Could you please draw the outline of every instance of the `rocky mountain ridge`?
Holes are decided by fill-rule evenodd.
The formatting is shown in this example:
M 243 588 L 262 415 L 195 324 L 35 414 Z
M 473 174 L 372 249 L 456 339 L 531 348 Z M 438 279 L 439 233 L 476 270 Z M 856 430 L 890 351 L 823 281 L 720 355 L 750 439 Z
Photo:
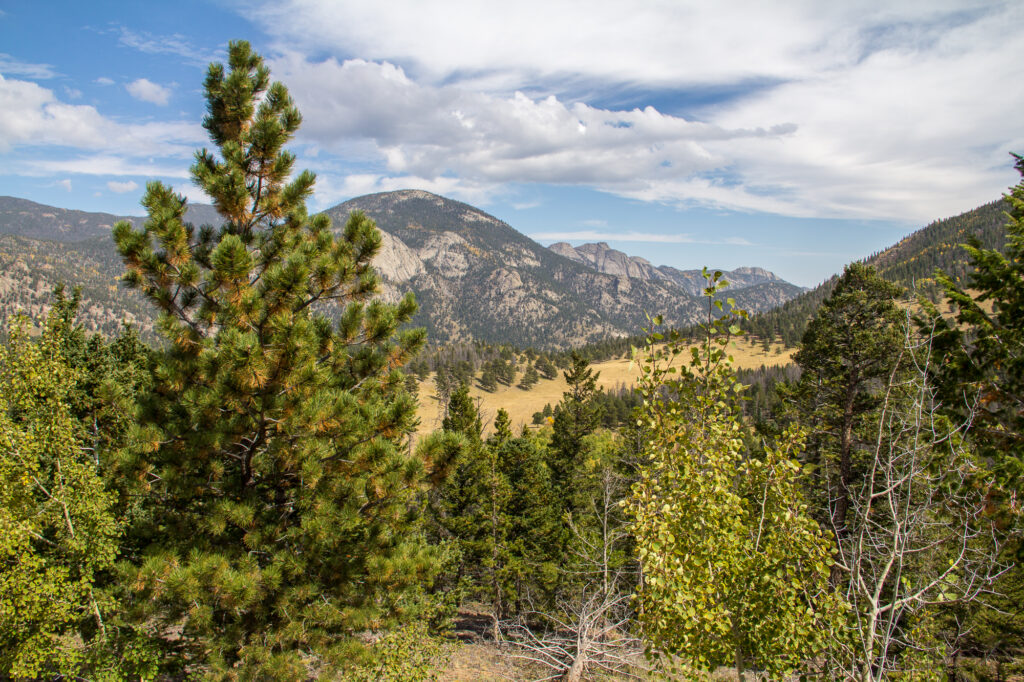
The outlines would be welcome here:
M 645 278 L 627 270 L 605 271 L 537 244 L 502 221 L 474 207 L 417 189 L 368 195 L 348 201 L 327 211 L 336 224 L 342 224 L 352 210 L 361 210 L 375 220 L 386 238 L 377 262 L 390 297 L 412 288 L 421 304 L 421 320 L 441 344 L 474 338 L 523 346 L 562 347 L 613 336 L 636 334 L 646 321 L 646 313 L 663 314 L 668 322 L 683 324 L 697 320 L 704 310 L 700 300 L 668 276 Z M 764 311 L 800 293 L 801 289 L 773 277 L 759 284 L 729 292 L 741 306 Z
M 375 260 L 383 280 L 383 296 L 395 299 L 411 289 L 421 305 L 415 323 L 426 327 L 432 344 L 478 340 L 555 349 L 613 336 L 637 334 L 649 314 L 661 314 L 673 325 L 696 321 L 703 310 L 701 302 L 668 276 L 648 278 L 605 272 L 541 246 L 498 219 L 471 206 L 417 189 L 361 196 L 327 210 L 339 231 L 352 210 L 362 210 L 379 223 L 383 245 Z M 142 299 L 116 282 L 123 269 L 109 236 L 112 225 L 122 218 L 108 214 L 57 209 L 20 199 L 0 197 L 0 319 L 18 308 L 39 316 L 54 284 L 83 285 L 83 321 L 89 330 L 112 333 L 126 316 L 144 331 L 152 327 L 154 315 Z M 776 279 L 729 292 L 742 307 L 765 311 L 800 293 L 799 288 Z M 216 223 L 217 215 L 211 206 L 191 205 L 185 219 L 195 224 Z M 145 219 L 129 217 L 137 226 Z
M 606 242 L 588 243 L 575 247 L 566 242 L 552 243 L 548 248 L 558 254 L 607 274 L 630 277 L 646 281 L 657 280 L 664 280 L 679 286 L 693 296 L 700 296 L 706 285 L 701 269 L 681 270 L 668 266 L 655 266 L 644 258 L 632 256 L 610 247 Z M 733 291 L 769 282 L 786 283 L 774 273 L 758 267 L 742 267 L 729 271 L 722 270 Z

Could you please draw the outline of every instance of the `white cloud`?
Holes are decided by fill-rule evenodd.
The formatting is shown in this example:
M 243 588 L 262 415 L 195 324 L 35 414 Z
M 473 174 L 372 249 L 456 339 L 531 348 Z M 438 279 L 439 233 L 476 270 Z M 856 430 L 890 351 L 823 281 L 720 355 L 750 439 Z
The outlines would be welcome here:
M 140 100 L 162 106 L 168 104 L 171 93 L 170 89 L 152 82 L 145 78 L 141 78 L 126 84 L 126 90 L 134 97 Z
M 624 12 L 620 1 L 592 0 L 582 13 L 575 4 L 530 0 L 483 8 L 473 0 L 399 0 L 387 3 L 335 3 L 320 0 L 257 3 L 253 13 L 280 42 L 274 73 L 292 87 L 305 117 L 304 136 L 331 150 L 369 147 L 390 177 L 410 176 L 437 182 L 448 177 L 481 186 L 517 181 L 583 185 L 642 200 L 806 216 L 882 218 L 916 222 L 955 213 L 991 199 L 1015 180 L 1006 151 L 1024 149 L 1024 91 L 1013 87 L 1024 59 L 1024 5 L 1006 0 L 980 4 L 949 0 L 892 4 L 876 0 L 854 3 L 638 2 Z M 643 105 L 645 96 L 696 108 L 700 122 Z M 317 60 L 291 52 L 299 35 L 309 53 L 335 55 L 339 45 L 362 60 Z M 596 104 L 596 98 L 640 102 L 639 109 Z
M 175 56 L 188 63 L 199 66 L 205 66 L 211 62 L 222 58 L 221 52 L 204 49 L 194 45 L 184 36 L 180 34 L 164 35 L 156 35 L 143 31 L 136 31 L 120 25 L 113 30 L 119 35 L 118 42 L 122 45 L 149 54 L 167 54 Z
M 80 99 L 83 93 L 79 89 L 72 88 L 65 86 L 63 89 L 66 96 L 70 99 Z
M 177 165 L 156 163 L 149 161 L 137 161 L 115 156 L 101 154 L 70 159 L 36 160 L 28 163 L 20 172 L 27 175 L 48 175 L 58 173 L 68 173 L 103 176 L 132 176 L 178 178 L 190 178 L 189 165 L 183 162 Z
M 57 184 L 65 189 L 66 191 L 71 192 L 72 190 L 72 181 L 69 179 L 62 179 L 57 182 Z
M 814 76 L 822 69 L 857 61 L 867 47 L 888 41 L 925 42 L 964 12 L 964 3 L 956 0 L 894 3 L 878 0 L 853 3 L 822 3 L 809 0 L 784 3 L 767 3 L 751 0 L 709 3 L 698 0 L 638 1 L 626 7 L 618 0 L 592 0 L 584 4 L 535 0 L 482 5 L 476 0 L 394 0 L 384 3 L 338 3 L 331 0 L 264 0 L 250 11 L 282 45 L 301 41 L 310 51 L 332 53 L 340 46 L 367 59 L 397 61 L 436 83 L 453 77 L 513 89 L 559 79 L 596 79 L 602 82 L 672 86 L 737 82 L 753 78 L 790 79 Z
M 34 79 L 48 79 L 53 78 L 57 75 L 52 66 L 48 64 L 39 64 L 23 62 L 8 54 L 0 53 L 0 73 L 10 76 L 19 76 Z
M 341 176 L 319 172 L 314 196 L 311 203 L 318 210 L 326 209 L 341 201 L 360 195 L 406 189 L 419 189 L 461 200 L 474 205 L 483 206 L 488 204 L 493 196 L 501 191 L 499 187 L 490 183 L 477 183 L 454 177 L 427 178 L 412 176 L 393 176 L 370 173 L 358 173 Z
M 679 180 L 728 165 L 728 157 L 711 153 L 709 143 L 765 137 L 778 138 L 792 134 L 794 127 L 784 122 L 769 129 L 755 126 L 736 130 L 662 114 L 654 108 L 614 110 L 564 102 L 551 95 L 537 100 L 519 92 L 504 96 L 469 91 L 456 87 L 423 85 L 412 80 L 396 65 L 359 60 L 311 62 L 293 53 L 274 62 L 275 74 L 287 83 L 304 115 L 303 140 L 336 151 L 359 140 L 370 141 L 392 177 L 401 182 L 414 178 L 440 186 L 474 185 L 478 188 L 512 182 L 537 182 L 590 185 L 622 192 L 636 191 L 657 180 Z
M 97 77 L 94 82 L 100 85 L 107 86 L 113 85 L 116 83 L 113 79 L 106 77 Z
M 204 131 L 199 124 L 175 122 L 152 122 L 137 124 L 122 124 L 105 117 L 92 106 L 68 104 L 59 100 L 52 91 L 31 82 L 0 77 L 0 151 L 5 151 L 15 146 L 53 147 L 69 147 L 81 150 L 101 150 L 106 154 L 118 154 L 137 157 L 170 156 L 186 159 L 191 157 L 196 144 L 205 138 Z
M 116 193 L 125 193 L 133 191 L 138 188 L 138 184 L 133 181 L 110 181 L 106 183 L 108 189 Z

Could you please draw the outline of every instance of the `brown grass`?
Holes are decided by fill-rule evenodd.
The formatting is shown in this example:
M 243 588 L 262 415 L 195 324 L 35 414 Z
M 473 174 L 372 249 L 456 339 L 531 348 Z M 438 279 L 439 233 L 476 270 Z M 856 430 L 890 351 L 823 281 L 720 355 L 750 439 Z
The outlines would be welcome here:
M 486 432 L 490 430 L 498 409 L 503 407 L 509 414 L 514 434 L 519 432 L 523 425 L 532 423 L 532 415 L 543 408 L 546 403 L 556 405 L 568 387 L 560 370 L 556 380 L 541 379 L 531 390 L 525 391 L 514 386 L 508 387 L 500 384 L 496 392 L 489 393 L 474 385 L 470 391 L 472 397 L 477 400 Z M 785 349 L 779 344 L 773 344 L 766 353 L 758 340 L 751 338 L 742 338 L 733 342 L 730 348 L 736 367 L 744 369 L 764 366 L 778 366 L 790 364 L 794 349 Z M 633 387 L 638 377 L 638 369 L 635 365 L 631 368 L 629 359 L 619 359 L 592 364 L 593 369 L 600 373 L 597 384 L 607 390 L 622 386 Z M 419 433 L 423 435 L 440 428 L 442 412 L 436 394 L 432 375 L 420 384 L 418 415 L 421 421 Z

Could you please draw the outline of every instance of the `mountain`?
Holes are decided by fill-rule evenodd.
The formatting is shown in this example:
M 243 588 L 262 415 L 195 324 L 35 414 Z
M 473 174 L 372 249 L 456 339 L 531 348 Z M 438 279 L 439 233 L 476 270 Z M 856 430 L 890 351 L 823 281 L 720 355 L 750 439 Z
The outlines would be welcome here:
M 122 220 L 127 220 L 138 226 L 145 222 L 143 217 L 121 216 L 98 212 L 89 212 L 52 207 L 16 197 L 0 196 L 0 234 L 71 243 L 98 237 L 110 238 L 110 233 L 115 223 Z M 196 224 L 217 223 L 220 217 L 212 205 L 190 204 L 186 216 L 187 220 Z
M 681 270 L 668 266 L 654 266 L 644 258 L 629 256 L 625 253 L 611 248 L 604 242 L 584 244 L 576 248 L 563 241 L 548 246 L 550 250 L 572 260 L 592 267 L 600 272 L 620 276 L 626 276 L 647 281 L 659 280 L 671 282 L 693 296 L 701 296 L 706 285 L 702 270 Z M 723 271 L 732 292 L 760 284 L 775 283 L 790 292 L 795 285 L 791 285 L 769 271 L 756 267 L 743 267 L 730 271 Z
M 646 322 L 646 313 L 662 314 L 669 323 L 683 325 L 698 320 L 704 305 L 693 293 L 692 273 L 663 267 L 652 277 L 602 271 L 537 244 L 507 224 L 471 206 L 423 191 L 410 190 L 369 195 L 349 201 L 327 210 L 339 231 L 352 210 L 362 210 L 378 222 L 384 242 L 375 262 L 384 280 L 384 297 L 395 299 L 411 289 L 421 305 L 415 323 L 427 327 L 432 344 L 477 340 L 553 349 L 614 336 L 636 334 Z M 110 229 L 123 217 L 55 208 L 20 199 L 0 196 L 0 319 L 19 308 L 40 316 L 53 287 L 60 282 L 83 286 L 82 322 L 89 331 L 115 332 L 125 316 L 146 333 L 151 331 L 155 315 L 139 295 L 116 283 L 124 269 L 110 239 Z M 729 291 L 739 304 L 752 310 L 766 310 L 798 294 L 801 290 L 766 273 L 752 269 L 735 277 L 750 285 Z M 218 216 L 211 206 L 190 205 L 186 219 L 196 224 L 217 223 Z M 126 217 L 139 226 L 145 219 Z
M 611 336 L 635 335 L 646 322 L 646 313 L 663 314 L 670 323 L 683 324 L 697 320 L 703 309 L 700 299 L 669 276 L 647 277 L 627 269 L 601 271 L 590 264 L 539 245 L 500 220 L 469 205 L 423 191 L 411 190 L 368 195 L 351 200 L 326 211 L 337 225 L 343 224 L 350 212 L 358 209 L 373 218 L 386 236 L 383 251 L 377 262 L 391 296 L 412 288 L 421 304 L 418 323 L 428 326 L 432 340 L 441 344 L 473 339 L 549 348 L 575 345 Z M 799 287 L 772 281 L 771 286 L 729 292 L 738 302 L 755 310 L 765 310 L 799 294 Z
M 121 220 L 127 220 L 138 226 L 144 223 L 145 218 L 57 208 L 18 198 L 0 196 L 0 334 L 4 333 L 9 316 L 18 309 L 37 319 L 44 315 L 53 289 L 60 283 L 83 288 L 79 320 L 88 331 L 115 334 L 124 321 L 132 322 L 145 336 L 151 335 L 155 318 L 151 305 L 140 295 L 121 286 L 117 280 L 123 272 L 123 264 L 114 247 L 110 233 L 114 224 Z M 196 224 L 216 222 L 218 215 L 212 205 L 189 205 L 186 219 Z
M 906 288 L 909 296 L 924 295 L 936 300 L 940 295 L 934 280 L 935 270 L 940 269 L 962 282 L 966 282 L 971 270 L 966 253 L 960 246 L 972 236 L 978 238 L 984 248 L 1003 250 L 1006 240 L 1005 228 L 1007 205 L 1003 200 L 997 200 L 959 215 L 936 221 L 904 238 L 894 245 L 865 259 L 864 263 L 874 266 L 882 277 Z M 831 293 L 837 279 L 837 275 L 777 308 L 757 315 L 747 322 L 748 331 L 757 335 L 770 335 L 781 339 L 787 345 L 796 345 L 803 335 L 807 323 L 820 305 Z

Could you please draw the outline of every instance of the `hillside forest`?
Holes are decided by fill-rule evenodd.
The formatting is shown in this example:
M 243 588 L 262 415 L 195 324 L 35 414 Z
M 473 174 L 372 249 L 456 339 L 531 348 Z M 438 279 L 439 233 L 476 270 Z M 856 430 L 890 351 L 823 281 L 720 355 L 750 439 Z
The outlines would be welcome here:
M 204 85 L 211 148 L 198 151 L 190 176 L 213 201 L 220 225 L 188 223 L 186 199 L 158 181 L 147 185 L 145 221 L 119 223 L 111 230 L 130 299 L 152 328 L 104 322 L 104 334 L 87 332 L 81 321 L 82 288 L 106 286 L 94 271 L 55 290 L 46 316 L 12 316 L 0 347 L 0 680 L 391 680 L 484 679 L 454 672 L 467 650 L 499 657 L 504 678 L 582 680 L 655 679 L 1024 680 L 1024 584 L 1021 501 L 1024 454 L 1024 181 L 969 218 L 942 223 L 943 235 L 923 231 L 773 311 L 751 316 L 732 298 L 723 272 L 704 270 L 698 322 L 683 327 L 650 310 L 637 334 L 560 351 L 471 342 L 429 347 L 414 295 L 384 297 L 374 259 L 384 240 L 372 220 L 356 209 L 340 224 L 305 209 L 316 179 L 284 147 L 302 123 L 292 99 L 247 42 L 230 43 L 228 64 L 211 64 Z M 566 390 L 521 426 L 502 408 L 486 423 L 471 393 L 559 378 Z M 733 354 L 746 341 L 793 346 L 793 365 L 740 371 Z M 628 356 L 639 374 L 635 385 L 603 390 L 594 362 Z M 416 398 L 426 382 L 441 408 L 439 428 L 422 428 Z

